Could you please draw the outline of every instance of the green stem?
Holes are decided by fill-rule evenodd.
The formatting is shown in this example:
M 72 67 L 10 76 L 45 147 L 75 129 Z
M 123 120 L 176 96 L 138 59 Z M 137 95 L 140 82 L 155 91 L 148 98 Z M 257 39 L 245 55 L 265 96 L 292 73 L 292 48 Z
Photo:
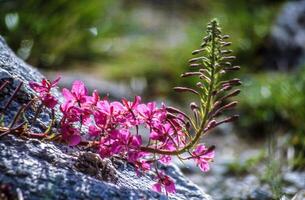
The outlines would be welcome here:
M 141 147 L 141 150 L 144 151 L 152 153 L 156 153 L 166 155 L 178 155 L 183 153 L 187 151 L 197 144 L 200 139 L 202 135 L 207 122 L 208 116 L 208 114 L 210 110 L 212 98 L 212 94 L 214 89 L 215 75 L 215 62 L 216 58 L 215 51 L 215 31 L 216 27 L 215 23 L 213 23 L 212 34 L 212 47 L 211 66 L 211 80 L 209 85 L 207 99 L 206 104 L 204 108 L 204 116 L 200 126 L 200 128 L 196 133 L 194 138 L 185 146 L 181 149 L 175 151 L 171 151 L 161 150 L 153 148 L 147 147 Z
M 11 128 L 13 127 L 18 120 L 20 116 L 24 111 L 25 113 L 25 110 L 29 108 L 29 107 L 35 100 L 36 99 L 32 99 L 32 100 L 27 103 L 27 104 L 22 106 L 17 112 L 16 115 L 15 115 L 13 120 L 9 126 Z
M 52 109 L 51 112 L 50 117 L 51 115 L 51 120 L 49 125 L 45 132 L 44 133 L 44 134 L 49 135 L 51 133 L 53 125 L 55 122 L 55 116 L 54 109 Z
M 38 117 L 38 115 L 41 113 L 43 106 L 42 102 L 37 109 L 35 113 L 34 117 L 31 123 L 32 126 L 34 126 Z

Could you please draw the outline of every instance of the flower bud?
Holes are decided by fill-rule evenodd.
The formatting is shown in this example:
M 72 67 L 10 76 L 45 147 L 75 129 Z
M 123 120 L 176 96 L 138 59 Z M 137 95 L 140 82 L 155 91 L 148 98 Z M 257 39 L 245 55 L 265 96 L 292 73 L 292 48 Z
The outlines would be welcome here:
M 224 35 L 223 34 L 222 39 L 229 39 L 230 36 L 228 35 Z
M 193 111 L 196 110 L 200 109 L 199 108 L 198 106 L 195 102 L 191 102 L 193 103 L 190 103 L 190 106 Z
M 223 69 L 226 71 L 233 71 L 241 69 L 240 68 L 240 66 L 232 66 L 234 67 L 229 67 Z
M 187 77 L 194 76 L 198 76 L 202 74 L 199 72 L 187 72 L 182 74 L 181 73 L 181 77 Z
M 193 93 L 197 95 L 199 95 L 199 93 L 193 89 L 185 87 L 175 87 L 174 90 L 178 92 L 189 92 Z
M 195 55 L 205 50 L 204 48 L 200 48 L 202 49 L 195 50 L 191 53 L 194 55 Z

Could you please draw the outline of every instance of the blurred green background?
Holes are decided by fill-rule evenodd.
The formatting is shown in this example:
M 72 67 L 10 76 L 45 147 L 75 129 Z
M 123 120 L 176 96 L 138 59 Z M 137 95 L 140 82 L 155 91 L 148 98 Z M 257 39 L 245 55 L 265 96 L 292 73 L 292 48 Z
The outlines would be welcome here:
M 170 0 L 166 1 L 158 0 L 91 0 L 85 1 L 51 0 L 47 1 L 39 0 L 1 0 L 0 25 L 1 34 L 18 55 L 32 65 L 47 71 L 70 71 L 90 74 L 99 79 L 130 83 L 134 78 L 142 80 L 138 84 L 145 84 L 144 96 L 148 99 L 162 97 L 178 103 L 184 102 L 184 98 L 177 98 L 170 89 L 174 86 L 193 83 L 189 80 L 181 80 L 178 75 L 187 69 L 187 61 L 191 56 L 191 51 L 198 47 L 204 34 L 206 23 L 213 18 L 218 18 L 225 33 L 230 34 L 232 38 L 234 54 L 238 57 L 236 63 L 242 66 L 242 70 L 238 75 L 243 81 L 242 93 L 239 99 L 241 105 L 237 108 L 242 117 L 236 125 L 237 133 L 244 137 L 254 137 L 263 138 L 271 132 L 290 135 L 290 143 L 302 154 L 298 158 L 299 166 L 304 166 L 305 128 L 305 72 L 302 68 L 286 71 L 271 70 L 264 63 L 264 56 L 262 52 L 273 25 L 283 5 L 287 1 L 281 0 L 236 0 L 232 1 L 224 0 Z

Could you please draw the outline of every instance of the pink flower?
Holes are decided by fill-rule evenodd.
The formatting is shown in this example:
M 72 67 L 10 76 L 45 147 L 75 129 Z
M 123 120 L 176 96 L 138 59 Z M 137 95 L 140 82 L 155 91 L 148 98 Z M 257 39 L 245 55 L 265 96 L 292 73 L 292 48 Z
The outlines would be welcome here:
M 109 140 L 109 138 L 102 138 L 100 139 L 99 148 L 99 154 L 101 158 L 106 158 L 112 156 L 114 154 L 111 150 L 110 146 L 111 146 L 113 141 Z
M 113 129 L 119 125 L 118 123 L 121 122 L 126 121 L 126 119 L 123 115 L 123 107 L 121 103 L 119 102 L 110 102 L 106 100 L 102 100 L 97 102 L 96 108 L 93 112 L 93 114 L 96 126 L 102 130 L 102 132 L 107 131 L 105 130 Z
M 90 125 L 92 126 L 89 126 L 89 135 L 95 137 L 99 136 L 101 132 L 101 130 L 94 125 Z
M 167 123 L 166 124 L 162 124 L 160 123 L 156 125 L 154 125 L 152 132 L 150 134 L 150 138 L 154 140 L 165 141 L 165 139 L 167 139 L 169 135 L 172 135 L 174 130 L 172 129 L 171 125 Z
M 173 181 L 169 176 L 165 175 L 163 174 L 165 173 L 160 172 L 158 175 L 158 182 L 153 185 L 152 188 L 155 191 L 161 193 L 164 187 L 166 194 L 169 193 L 175 193 L 176 191 L 175 185 Z
M 55 98 L 51 93 L 51 89 L 57 86 L 58 83 L 60 79 L 60 77 L 57 78 L 57 79 L 52 82 L 48 81 L 47 79 L 43 79 L 41 82 L 41 83 L 34 82 L 30 82 L 29 85 L 33 90 L 39 93 L 39 99 L 41 100 L 42 104 L 46 106 L 48 108 L 53 109 L 56 105 L 58 101 Z
M 162 155 L 161 157 L 160 155 L 159 161 L 164 164 L 168 165 L 171 161 L 172 160 L 171 156 L 167 155 Z
M 151 163 L 148 162 L 144 159 L 140 160 L 138 160 L 132 161 L 133 165 L 134 164 L 137 176 L 141 176 L 142 173 L 140 172 L 148 172 L 151 168 Z M 130 162 L 131 162 L 130 159 L 127 160 Z
M 149 102 L 151 103 L 143 104 L 139 104 L 137 107 L 137 111 L 139 112 L 140 116 L 147 120 L 152 119 L 155 112 L 157 112 L 156 103 L 154 102 Z
M 62 112 L 63 116 L 62 122 L 63 121 L 76 122 L 80 121 L 80 117 L 82 113 L 82 109 L 79 108 L 70 104 L 65 104 L 65 103 L 60 106 L 60 111 Z
M 81 138 L 79 130 L 71 126 L 73 125 L 69 124 L 62 124 L 61 126 L 61 130 L 62 138 L 67 142 L 69 146 L 74 146 L 78 145 L 81 141 Z
M 72 87 L 71 91 L 65 88 L 62 91 L 62 95 L 64 96 L 65 100 L 64 104 L 61 105 L 61 112 L 62 110 L 66 116 L 67 114 L 66 110 L 67 111 L 77 111 L 77 114 L 73 114 L 72 112 L 69 119 L 71 120 L 71 116 L 73 116 L 77 115 L 77 116 L 73 121 L 77 120 L 80 121 L 81 119 L 81 123 L 86 125 L 90 124 L 92 120 L 90 117 L 99 98 L 98 94 L 95 90 L 91 98 L 91 96 L 87 96 L 87 89 L 82 81 L 74 81 Z
M 78 134 L 72 134 L 74 135 L 70 135 L 68 140 L 68 144 L 71 146 L 75 146 L 79 144 L 81 141 L 81 136 Z
M 122 103 L 125 109 L 124 110 L 124 115 L 123 113 L 124 119 L 120 119 L 122 120 L 120 121 L 124 127 L 129 128 L 136 126 L 137 126 L 141 123 L 140 122 L 138 119 L 136 111 L 137 106 L 139 105 L 141 101 L 141 97 L 137 96 L 136 95 L 133 102 L 130 102 L 123 98 L 122 101 Z
M 140 170 L 146 172 L 144 171 L 149 171 L 151 169 L 151 165 L 146 161 L 144 160 L 140 161 L 137 161 L 135 162 L 136 170 Z
M 53 82 L 50 82 L 50 81 L 46 79 L 42 79 L 41 83 L 39 83 L 31 81 L 29 84 L 30 87 L 35 91 L 41 94 L 42 93 L 48 93 L 50 92 L 52 88 L 56 87 L 61 77 L 57 77 Z
M 136 109 L 138 113 L 138 117 L 141 121 L 145 122 L 148 126 L 156 126 L 160 124 L 165 123 L 167 115 L 167 111 L 166 111 L 165 107 L 159 108 L 157 107 L 155 102 L 150 102 L 146 104 L 139 104 Z
M 41 100 L 44 105 L 48 108 L 52 109 L 56 106 L 58 102 L 52 94 L 48 93 L 47 93 L 43 95 L 41 95 Z
M 121 103 L 117 102 L 110 102 L 106 100 L 102 100 L 97 102 L 97 111 L 98 111 L 108 116 L 116 116 L 120 115 L 123 110 L 123 107 Z
M 148 156 L 148 153 L 139 151 L 140 150 L 134 150 L 132 149 L 128 151 L 127 158 L 128 162 L 133 163 L 135 166 L 137 171 L 148 171 L 150 168 L 151 161 L 150 164 L 145 158 L 145 156 Z
M 97 91 L 98 90 L 94 90 L 92 94 L 92 96 L 88 96 L 85 98 L 87 98 L 86 102 L 88 102 L 90 106 L 96 106 L 98 101 L 100 101 L 100 97 Z
M 164 151 L 173 151 L 184 148 L 191 140 L 187 133 L 189 130 L 186 121 L 187 116 L 180 111 L 171 113 L 170 110 L 163 105 L 159 108 L 155 102 L 141 103 L 141 97 L 136 96 L 133 101 L 129 101 L 123 98 L 121 102 L 116 101 L 110 102 L 107 98 L 101 99 L 96 90 L 90 96 L 83 82 L 79 81 L 74 81 L 71 90 L 65 88 L 61 91 L 66 101 L 60 107 L 63 116 L 60 122 L 60 130 L 62 139 L 70 146 L 75 146 L 81 143 L 82 139 L 81 133 L 85 130 L 81 128 L 85 125 L 89 129 L 85 129 L 94 147 L 98 141 L 98 152 L 101 158 L 108 158 L 115 155 L 120 156 L 135 166 L 137 176 L 150 170 L 155 162 L 160 162 L 164 164 L 169 164 L 172 160 L 172 156 L 153 153 L 153 150 L 145 152 L 145 146 L 154 149 Z M 51 89 L 58 84 L 59 78 L 54 81 L 50 82 L 44 78 L 41 83 L 30 82 L 30 87 L 38 93 L 42 104 L 49 108 L 54 108 L 57 103 L 57 99 L 51 94 Z M 199 144 L 187 159 L 193 159 L 202 171 L 208 171 L 210 167 L 209 164 L 214 158 L 214 147 L 206 148 L 203 144 Z M 157 178 L 157 183 L 153 184 L 152 189 L 157 192 L 174 193 L 176 192 L 174 181 L 168 176 L 161 172 L 156 168 Z M 149 137 L 149 143 L 144 145 L 139 131 L 139 127 L 147 128 L 147 132 Z
M 87 89 L 82 81 L 76 80 L 75 82 L 74 80 L 71 91 L 65 88 L 62 90 L 62 94 L 64 97 L 66 101 L 66 103 L 70 103 L 75 104 L 75 103 L 80 104 L 87 102 L 88 98 L 87 97 Z
M 113 130 L 110 134 L 111 138 L 115 141 L 112 146 L 112 152 L 115 152 L 113 153 L 118 154 L 122 152 L 126 152 L 127 153 L 133 151 L 131 150 L 136 150 L 140 147 L 142 143 L 142 139 L 140 135 L 134 136 L 136 135 L 132 135 L 129 131 L 122 129 L 124 130 Z
M 124 106 L 129 110 L 133 110 L 139 105 L 141 101 L 141 97 L 139 96 L 135 96 L 134 101 L 135 102 L 131 102 L 127 101 L 124 97 L 122 100 Z
M 95 89 L 94 92 L 93 91 L 92 96 L 85 96 L 86 100 L 84 103 L 77 105 L 77 106 L 81 108 L 83 112 L 82 115 L 82 120 L 85 125 L 89 125 L 90 123 L 94 121 L 91 117 L 92 114 L 98 110 L 97 108 L 97 104 L 100 99 L 98 92 Z
M 208 149 L 203 145 L 201 144 L 196 147 L 197 148 L 193 151 L 192 156 L 192 157 L 195 161 L 201 170 L 204 172 L 208 171 L 210 169 L 209 164 L 209 162 L 213 161 L 214 155 L 215 154 L 214 149 L 213 147 Z
M 104 132 L 108 129 L 108 125 L 111 125 L 109 124 L 110 120 L 110 117 L 107 115 L 99 111 L 97 111 L 93 113 L 96 126 L 103 132 Z

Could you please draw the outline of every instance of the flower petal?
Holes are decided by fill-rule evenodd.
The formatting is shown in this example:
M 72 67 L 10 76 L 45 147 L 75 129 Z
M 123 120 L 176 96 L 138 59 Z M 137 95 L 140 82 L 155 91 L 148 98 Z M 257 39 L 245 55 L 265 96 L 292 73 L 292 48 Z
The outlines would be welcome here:
M 161 193 L 162 190 L 161 185 L 160 183 L 155 183 L 154 185 L 153 183 L 152 189 L 153 191 Z
M 57 86 L 61 78 L 61 76 L 59 76 L 51 83 L 51 87 L 53 87 Z
M 82 96 L 86 96 L 88 92 L 87 89 L 82 81 L 78 80 L 76 80 L 75 82 L 74 80 L 72 87 L 71 92 L 75 94 L 76 94 L 76 95 L 78 98 Z
M 75 135 L 71 135 L 68 140 L 70 140 L 68 142 L 69 146 L 74 146 L 78 145 L 81 141 L 81 136 L 77 134 L 73 134 Z

